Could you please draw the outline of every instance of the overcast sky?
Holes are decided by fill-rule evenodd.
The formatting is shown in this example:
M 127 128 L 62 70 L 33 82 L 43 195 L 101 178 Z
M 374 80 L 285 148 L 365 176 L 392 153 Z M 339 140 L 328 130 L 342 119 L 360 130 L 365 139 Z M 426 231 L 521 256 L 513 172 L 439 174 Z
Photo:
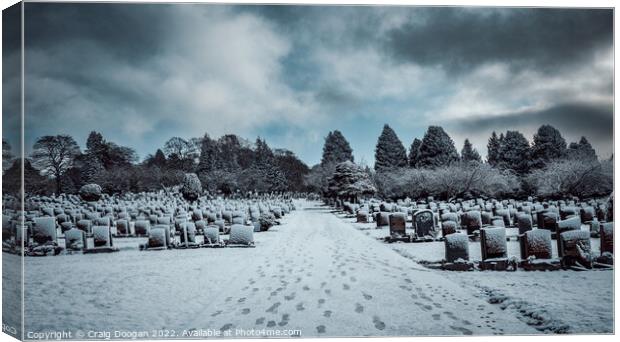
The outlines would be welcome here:
M 512 9 L 395 7 L 283 6 L 254 6 L 131 4 L 61 4 L 25 3 L 26 143 L 28 148 L 40 135 L 65 133 L 73 135 L 83 148 L 89 130 L 99 130 L 108 140 L 135 148 L 141 158 L 159 148 L 170 136 L 193 137 L 209 133 L 213 138 L 230 132 L 252 140 L 261 135 L 273 147 L 289 148 L 310 165 L 319 162 L 324 138 L 330 130 L 340 129 L 351 144 L 356 160 L 374 163 L 374 148 L 384 123 L 390 124 L 408 149 L 414 137 L 422 138 L 428 125 L 442 125 L 451 136 L 460 152 L 464 138 L 469 138 L 482 155 L 486 155 L 486 142 L 492 131 L 519 130 L 530 140 L 538 126 L 548 123 L 560 129 L 568 143 L 585 135 L 603 158 L 611 155 L 613 148 L 613 23 L 612 10 Z M 10 99 L 3 108 L 4 116 L 13 111 Z M 3 54 L 5 66 L 19 59 Z M 5 129 L 9 141 L 16 136 Z

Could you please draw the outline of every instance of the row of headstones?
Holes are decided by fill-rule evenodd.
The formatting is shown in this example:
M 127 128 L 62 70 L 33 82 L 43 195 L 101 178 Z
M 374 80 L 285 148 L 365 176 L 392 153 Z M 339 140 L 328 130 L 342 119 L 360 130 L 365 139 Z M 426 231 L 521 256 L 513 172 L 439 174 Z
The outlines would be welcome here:
M 567 207 L 560 209 L 549 207 L 545 208 L 540 206 L 537 211 L 533 211 L 527 206 L 523 212 L 515 209 L 496 209 L 492 212 L 486 211 L 471 210 L 464 212 L 448 211 L 453 209 L 441 209 L 438 213 L 428 209 L 401 208 L 397 211 L 383 211 L 375 212 L 375 221 L 378 227 L 389 226 L 398 232 L 400 227 L 390 224 L 390 216 L 394 214 L 398 216 L 405 215 L 406 220 L 411 214 L 414 229 L 419 235 L 418 220 L 424 220 L 430 226 L 431 220 L 425 216 L 432 216 L 434 225 L 441 225 L 442 230 L 447 233 L 454 232 L 459 225 L 470 234 L 484 226 L 510 227 L 516 225 L 519 229 L 520 234 L 532 229 L 534 225 L 544 229 L 556 230 L 557 228 L 570 227 L 584 223 L 592 225 L 595 232 L 600 222 L 607 217 L 600 212 L 598 216 L 593 207 L 583 207 L 579 209 L 572 207 Z M 368 222 L 370 216 L 368 211 L 361 209 L 356 209 L 357 222 Z M 355 206 L 348 210 L 356 210 Z M 418 218 L 419 214 L 423 216 Z M 396 221 L 400 221 L 399 217 Z
M 75 227 L 84 231 L 90 235 L 92 225 L 116 225 L 119 235 L 131 235 L 129 222 L 133 221 L 137 228 L 133 231 L 138 235 L 145 235 L 142 221 L 147 220 L 152 224 L 177 224 L 192 220 L 197 224 L 198 228 L 202 229 L 206 224 L 217 224 L 223 228 L 224 224 L 246 224 L 248 217 L 253 223 L 258 224 L 261 213 L 270 212 L 274 215 L 276 219 L 294 209 L 293 205 L 284 203 L 280 206 L 267 206 L 263 205 L 250 207 L 243 211 L 214 211 L 210 209 L 196 209 L 189 214 L 183 210 L 174 215 L 172 210 L 163 212 L 159 211 L 144 211 L 146 210 L 128 212 L 98 211 L 94 212 L 85 210 L 81 212 L 69 209 L 55 208 L 44 208 L 40 211 L 31 211 L 25 215 L 27 225 L 37 217 L 46 216 L 55 217 L 63 233 Z M 4 212 L 3 221 L 13 217 L 15 221 L 19 220 L 19 213 Z M 146 212 L 152 212 L 147 217 L 143 217 Z M 3 230 L 8 225 L 4 221 Z M 206 222 L 202 219 L 206 218 Z
M 144 248 L 199 247 L 196 237 L 197 233 L 196 225 L 192 222 L 180 223 L 180 242 L 176 244 L 175 235 L 169 224 L 157 224 L 151 228 L 149 221 L 142 221 L 143 225 L 140 229 L 145 230 L 143 235 L 148 236 L 148 241 Z M 32 225 L 17 225 L 14 234 L 16 246 L 22 245 L 26 248 L 40 246 L 58 246 L 58 239 L 55 221 L 53 217 L 38 217 L 33 220 Z M 254 241 L 253 234 L 256 227 L 240 224 L 232 224 L 226 245 L 253 245 Z M 112 229 L 109 225 L 97 225 L 89 227 L 92 234 L 92 249 L 114 248 Z M 89 250 L 88 236 L 85 231 L 77 228 L 72 228 L 64 232 L 66 250 Z M 207 246 L 220 246 L 223 242 L 220 238 L 220 225 L 209 225 L 203 231 L 204 237 L 202 245 Z
M 581 230 L 568 230 L 560 233 L 557 240 L 558 248 L 558 257 L 562 260 L 562 264 L 566 266 L 580 265 L 590 267 L 593 257 L 591 253 L 591 242 L 589 232 Z M 551 231 L 542 229 L 528 231 L 519 236 L 521 260 L 535 260 L 544 261 L 553 259 Z M 499 227 L 487 227 L 480 230 L 481 253 L 483 261 L 495 261 L 508 258 L 505 230 Z M 445 261 L 451 263 L 469 261 L 469 238 L 466 234 L 456 233 L 445 236 Z M 613 222 L 601 225 L 600 254 L 613 254 Z

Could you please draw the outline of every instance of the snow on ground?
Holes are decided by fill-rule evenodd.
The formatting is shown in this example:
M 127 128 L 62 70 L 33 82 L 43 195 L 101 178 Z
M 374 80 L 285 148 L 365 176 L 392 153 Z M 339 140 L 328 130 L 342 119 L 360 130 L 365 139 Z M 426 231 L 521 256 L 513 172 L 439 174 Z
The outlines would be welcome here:
M 41 332 L 61 330 L 100 331 L 146 331 L 147 338 L 202 337 L 213 331 L 230 332 L 230 337 L 279 333 L 303 336 L 349 336 L 497 334 L 534 334 L 542 332 L 527 322 L 516 303 L 505 311 L 498 302 L 501 298 L 506 305 L 528 297 L 528 305 L 550 302 L 551 307 L 535 306 L 536 310 L 548 309 L 553 324 L 569 324 L 572 332 L 610 332 L 612 328 L 612 272 L 501 273 L 481 272 L 456 273 L 428 269 L 394 251 L 395 246 L 378 241 L 316 203 L 298 202 L 298 210 L 285 217 L 282 224 L 266 232 L 255 234 L 256 248 L 240 248 L 139 251 L 137 246 L 147 238 L 114 239 L 121 249 L 119 253 L 26 258 L 25 331 Z M 424 244 L 409 244 L 402 248 L 418 248 Z M 3 261 L 9 259 L 18 257 L 4 254 Z M 555 300 L 560 292 L 563 300 Z
M 613 333 L 613 270 L 596 270 L 584 272 L 571 271 L 537 272 L 522 271 L 512 272 L 479 271 L 465 272 L 437 271 L 450 280 L 469 290 L 472 294 L 495 304 L 496 309 L 504 310 L 513 314 L 519 319 L 546 333 Z M 418 262 L 437 262 L 443 260 L 445 251 L 443 242 L 412 243 L 397 243 L 389 244 L 378 241 L 405 257 Z M 359 224 L 353 218 L 337 215 L 344 221 L 348 222 L 370 238 L 381 239 L 389 235 L 389 228 L 377 228 L 375 223 Z M 481 260 L 480 242 L 469 242 L 470 260 Z M 509 256 L 520 257 L 519 243 L 512 238 L 507 244 Z M 600 238 L 591 238 L 591 245 L 594 255 L 600 254 Z M 515 228 L 507 228 L 507 236 L 516 236 L 519 231 Z M 557 243 L 552 240 L 553 256 L 557 257 Z M 581 230 L 587 230 L 589 226 L 583 225 Z

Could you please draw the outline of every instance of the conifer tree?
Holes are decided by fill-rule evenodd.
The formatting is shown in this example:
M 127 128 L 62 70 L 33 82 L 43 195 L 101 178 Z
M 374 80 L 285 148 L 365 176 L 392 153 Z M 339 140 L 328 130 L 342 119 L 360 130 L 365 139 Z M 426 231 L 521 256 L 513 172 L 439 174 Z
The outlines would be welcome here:
M 385 124 L 382 132 L 378 139 L 375 151 L 375 171 L 379 172 L 384 171 L 388 171 L 393 169 L 407 166 L 407 156 L 406 151 L 401 141 L 393 130 L 389 125 Z
M 437 167 L 446 166 L 458 161 L 459 157 L 453 142 L 446 132 L 439 126 L 430 126 L 425 134 L 420 147 L 420 158 L 417 164 L 420 167 L 436 168 Z

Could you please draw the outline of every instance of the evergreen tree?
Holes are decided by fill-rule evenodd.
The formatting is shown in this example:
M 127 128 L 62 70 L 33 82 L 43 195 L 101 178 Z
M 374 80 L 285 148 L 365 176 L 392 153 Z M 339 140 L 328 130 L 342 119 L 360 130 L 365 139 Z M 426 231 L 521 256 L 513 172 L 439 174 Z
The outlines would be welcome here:
M 157 150 L 154 156 L 153 157 L 153 165 L 158 166 L 156 167 L 164 168 L 166 165 L 166 159 L 165 155 L 161 149 L 157 149 Z
M 574 142 L 570 143 L 568 150 L 568 156 L 573 159 L 590 160 L 596 160 L 597 158 L 596 153 L 594 149 L 586 138 L 583 135 L 578 143 Z
M 402 143 L 394 131 L 386 124 L 385 124 L 382 132 L 378 139 L 375 151 L 375 171 L 388 171 L 393 169 L 407 166 L 407 153 Z
M 481 162 L 481 158 L 479 154 L 476 149 L 474 149 L 472 145 L 468 139 L 465 139 L 464 145 L 462 150 L 461 153 L 461 161 L 468 163 L 471 162 Z
M 418 162 L 420 155 L 420 147 L 422 143 L 422 141 L 417 138 L 415 138 L 412 143 L 410 147 L 409 158 L 409 166 L 415 168 Z
M 511 170 L 519 175 L 523 175 L 529 172 L 530 168 L 530 155 L 531 153 L 529 143 L 525 137 L 519 131 L 507 131 L 505 137 L 502 133 L 500 140 L 501 142 L 499 154 L 498 166 L 504 169 Z
M 363 168 L 350 161 L 346 161 L 337 165 L 332 177 L 329 181 L 328 193 L 332 196 L 357 202 L 358 196 L 366 194 L 372 194 L 376 192 L 376 190 L 370 178 Z
M 534 136 L 531 152 L 532 167 L 539 168 L 543 168 L 550 160 L 557 159 L 564 157 L 566 154 L 566 142 L 557 129 L 550 125 L 542 125 Z
M 499 159 L 500 141 L 495 131 L 493 131 L 491 136 L 488 141 L 487 147 L 488 151 L 487 158 L 487 162 L 492 166 L 496 166 L 498 162 Z
M 214 170 L 215 170 L 218 163 L 219 154 L 217 142 L 210 138 L 208 134 L 205 134 L 202 140 L 201 144 L 199 161 L 198 166 L 198 174 L 205 174 Z
M 326 137 L 323 149 L 323 153 L 321 163 L 322 166 L 340 163 L 346 161 L 354 161 L 351 148 L 348 142 L 345 138 L 340 131 L 336 130 L 332 132 L 329 132 L 327 137 Z
M 454 162 L 458 161 L 459 157 L 453 142 L 446 132 L 439 126 L 430 126 L 425 134 L 420 147 L 420 158 L 417 164 L 420 167 L 428 167 L 432 168 L 449 165 Z

